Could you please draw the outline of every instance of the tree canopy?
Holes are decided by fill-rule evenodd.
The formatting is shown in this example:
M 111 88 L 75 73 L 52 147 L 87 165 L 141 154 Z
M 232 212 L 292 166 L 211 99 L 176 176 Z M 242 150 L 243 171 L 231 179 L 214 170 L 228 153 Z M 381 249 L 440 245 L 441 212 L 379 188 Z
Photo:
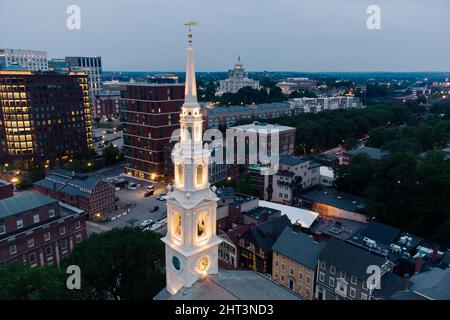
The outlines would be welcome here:
M 158 234 L 134 228 L 113 229 L 113 230 L 99 234 L 95 234 L 75 247 L 72 253 L 64 264 L 71 265 L 78 265 L 81 269 L 83 284 L 93 288 L 90 299 L 140 300 L 150 300 L 165 286 L 164 246 Z

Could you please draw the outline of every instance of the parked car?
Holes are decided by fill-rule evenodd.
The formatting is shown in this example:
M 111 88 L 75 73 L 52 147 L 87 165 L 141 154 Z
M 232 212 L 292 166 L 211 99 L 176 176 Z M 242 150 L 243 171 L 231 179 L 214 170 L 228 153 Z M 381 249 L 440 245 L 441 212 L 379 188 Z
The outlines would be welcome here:
M 157 198 L 157 200 L 161 201 L 165 201 L 166 199 L 165 200 L 165 195 L 159 195 Z
M 154 185 L 148 185 L 147 187 L 147 191 L 152 191 L 153 193 L 154 189 Z
M 159 210 L 159 206 L 155 206 L 149 210 L 151 211 L 149 212 L 157 212 L 155 211 Z
M 141 227 L 143 227 L 143 228 L 151 226 L 154 222 L 153 220 L 149 219 L 150 220 L 145 220 L 141 223 Z
M 134 190 L 138 189 L 139 185 L 136 183 L 132 183 L 134 182 L 128 184 L 128 189 L 130 190 Z

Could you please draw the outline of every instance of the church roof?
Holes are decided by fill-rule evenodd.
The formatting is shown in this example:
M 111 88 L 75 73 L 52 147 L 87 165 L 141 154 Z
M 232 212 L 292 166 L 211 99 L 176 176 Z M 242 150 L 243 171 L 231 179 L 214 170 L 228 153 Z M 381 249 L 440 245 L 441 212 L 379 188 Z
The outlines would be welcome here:
M 165 299 L 176 300 L 301 300 L 301 298 L 286 288 L 263 276 L 253 271 L 235 270 L 220 270 L 219 274 L 210 275 L 205 279 L 197 282 L 189 288 L 185 287 L 172 296 L 165 289 L 156 296 L 155 300 Z

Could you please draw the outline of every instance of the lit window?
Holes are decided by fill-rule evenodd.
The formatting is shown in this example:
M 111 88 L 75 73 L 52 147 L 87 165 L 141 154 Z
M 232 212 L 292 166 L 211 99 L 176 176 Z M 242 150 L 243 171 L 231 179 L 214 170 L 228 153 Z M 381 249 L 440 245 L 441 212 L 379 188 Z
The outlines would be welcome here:
M 51 239 L 51 235 L 50 232 L 45 232 L 44 235 L 44 241 L 48 241 Z
M 182 220 L 181 216 L 177 211 L 174 215 L 174 225 L 175 229 L 174 230 L 174 234 L 179 237 L 181 237 L 182 233 Z
M 207 214 L 204 212 L 203 212 L 199 214 L 197 221 L 197 237 L 200 238 L 206 235 L 206 224 Z

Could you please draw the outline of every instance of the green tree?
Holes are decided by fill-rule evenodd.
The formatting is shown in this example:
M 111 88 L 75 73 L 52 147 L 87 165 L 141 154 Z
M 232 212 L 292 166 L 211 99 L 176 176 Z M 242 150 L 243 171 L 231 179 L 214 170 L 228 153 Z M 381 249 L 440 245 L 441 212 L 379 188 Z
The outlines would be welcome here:
M 116 229 L 100 234 L 95 234 L 75 247 L 71 255 L 65 263 L 69 265 L 72 264 L 80 266 L 84 282 L 93 288 L 91 298 L 96 299 L 139 300 L 151 300 L 165 285 L 164 247 L 159 234 L 129 227 L 121 229 Z
M 28 265 L 21 262 L 12 262 L 0 267 L 0 300 L 57 300 L 80 299 L 85 299 L 88 294 L 89 288 L 85 288 L 80 290 L 71 290 L 67 289 L 66 283 L 68 276 L 62 269 L 46 266 L 38 268 L 32 268 Z

